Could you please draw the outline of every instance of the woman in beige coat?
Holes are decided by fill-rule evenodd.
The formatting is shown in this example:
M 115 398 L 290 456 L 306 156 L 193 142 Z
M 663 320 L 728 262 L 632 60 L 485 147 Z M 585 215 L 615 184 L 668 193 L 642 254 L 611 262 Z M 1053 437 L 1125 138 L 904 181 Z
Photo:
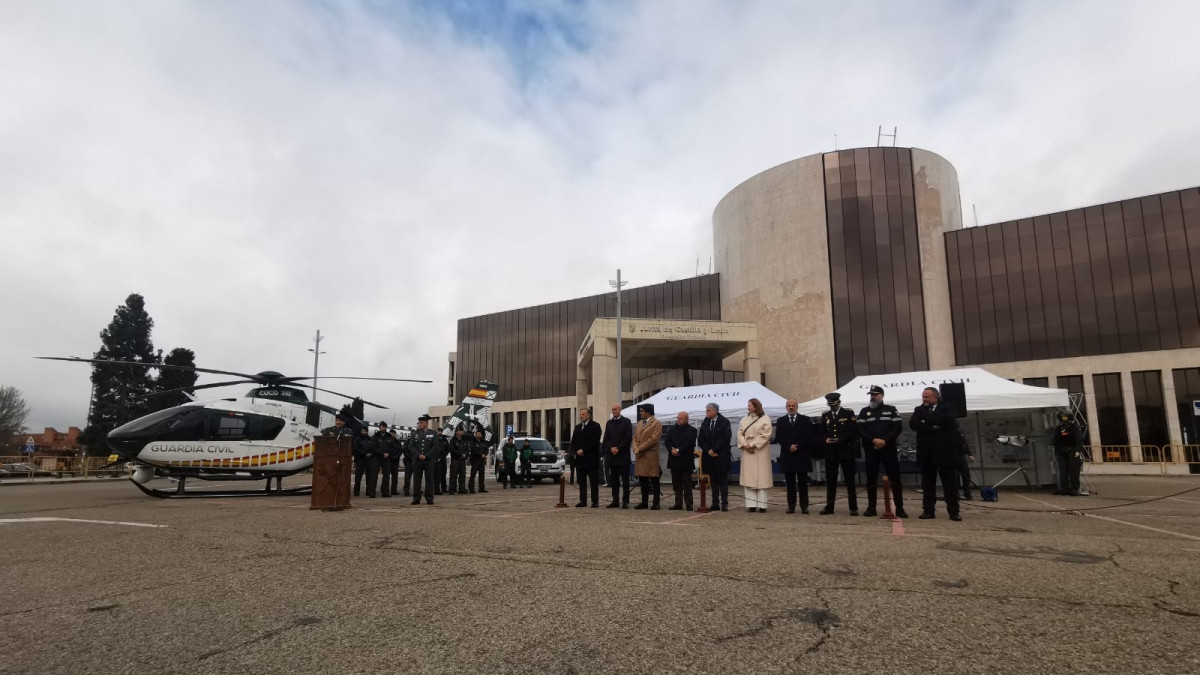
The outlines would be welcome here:
M 741 461 L 740 483 L 745 491 L 745 503 L 750 512 L 766 512 L 767 500 L 767 490 L 773 486 L 773 475 L 771 466 L 770 443 L 772 432 L 772 423 L 769 417 L 765 416 L 761 403 L 757 398 L 750 398 L 748 406 L 748 413 L 740 422 L 737 437 L 737 443 L 742 452 Z

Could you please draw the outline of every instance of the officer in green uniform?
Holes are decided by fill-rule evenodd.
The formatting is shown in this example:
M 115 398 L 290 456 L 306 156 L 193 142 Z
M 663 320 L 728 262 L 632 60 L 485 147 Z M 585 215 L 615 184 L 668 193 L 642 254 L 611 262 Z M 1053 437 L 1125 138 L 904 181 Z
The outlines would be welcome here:
M 528 488 L 532 487 L 532 461 L 533 451 L 530 442 L 527 438 L 520 449 L 520 475 L 518 479 L 518 486 Z
M 514 442 L 513 436 L 509 435 L 506 440 L 500 451 L 500 479 L 505 489 L 511 488 L 516 488 L 517 473 L 516 475 L 519 452 Z
M 429 429 L 428 423 L 431 418 L 427 415 L 423 415 L 418 418 L 418 427 L 410 436 L 407 449 L 407 453 L 410 458 L 414 476 L 412 505 L 420 504 L 422 485 L 424 485 L 424 496 L 427 504 L 433 505 L 435 482 L 434 472 L 441 446 L 436 431 Z

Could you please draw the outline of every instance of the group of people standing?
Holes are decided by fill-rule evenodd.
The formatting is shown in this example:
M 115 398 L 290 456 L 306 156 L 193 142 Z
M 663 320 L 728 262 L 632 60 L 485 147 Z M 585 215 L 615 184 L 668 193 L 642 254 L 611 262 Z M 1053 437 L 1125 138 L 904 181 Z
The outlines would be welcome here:
M 529 439 L 524 439 L 519 448 L 513 436 L 509 435 L 500 449 L 496 471 L 504 489 L 513 488 L 527 488 L 532 487 L 532 465 L 533 451 Z
M 741 452 L 740 483 L 745 492 L 745 506 L 751 513 L 765 513 L 768 505 L 767 492 L 774 484 L 771 451 L 772 440 L 780 446 L 779 467 L 784 476 L 787 495 L 787 513 L 809 513 L 808 476 L 815 460 L 824 460 L 827 502 L 819 514 L 833 514 L 840 473 L 847 490 L 849 514 L 859 516 L 855 477 L 857 460 L 864 450 L 868 506 L 862 516 L 877 516 L 879 470 L 888 476 L 898 517 L 906 519 L 897 444 L 904 422 L 895 407 L 883 403 L 884 389 L 875 385 L 870 388 L 870 403 L 857 414 L 842 407 L 837 391 L 825 396 L 829 408 L 817 422 L 797 413 L 798 401 L 789 398 L 785 414 L 772 424 L 758 399 L 751 399 L 736 432 L 736 443 Z M 677 413 L 675 423 L 665 429 L 655 417 L 653 404 L 638 404 L 636 425 L 621 415 L 620 405 L 614 405 L 603 431 L 587 409 L 580 410 L 580 421 L 571 434 L 571 454 L 579 480 L 579 507 L 599 507 L 600 469 L 604 457 L 612 496 L 607 508 L 629 508 L 631 462 L 640 487 L 640 503 L 633 508 L 659 510 L 661 490 L 660 442 L 665 442 L 674 495 L 672 510 L 693 510 L 694 457 L 700 456 L 700 470 L 710 480 L 712 510 L 728 511 L 728 480 L 734 431 L 717 403 L 709 403 L 698 429 L 690 425 L 687 412 Z M 908 425 L 917 435 L 918 461 L 922 468 L 923 505 L 921 519 L 934 518 L 937 480 L 941 480 L 946 508 L 951 520 L 960 520 L 958 474 L 965 450 L 953 405 L 940 401 L 940 392 L 931 386 L 922 392 L 922 404 L 914 409 Z
M 388 429 L 386 422 L 380 422 L 373 436 L 367 426 L 363 426 L 353 441 L 354 475 L 353 496 L 360 496 L 364 474 L 366 478 L 366 497 L 374 498 L 378 495 L 385 498 L 397 496 L 400 488 L 399 469 L 404 466 L 403 495 L 413 497 L 412 504 L 419 504 L 423 494 L 426 504 L 433 504 L 434 496 L 488 492 L 484 487 L 484 470 L 490 447 L 480 430 L 469 436 L 460 426 L 450 439 L 429 427 L 430 416 L 422 415 L 418 420 L 418 426 L 404 441 L 399 438 L 395 429 Z M 467 475 L 468 465 L 470 469 L 469 481 Z

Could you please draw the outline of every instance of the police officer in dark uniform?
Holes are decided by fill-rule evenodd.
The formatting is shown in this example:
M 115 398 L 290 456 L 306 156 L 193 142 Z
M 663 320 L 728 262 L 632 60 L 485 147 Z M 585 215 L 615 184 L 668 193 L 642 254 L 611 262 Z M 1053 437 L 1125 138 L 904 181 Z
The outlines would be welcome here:
M 390 497 L 390 480 L 388 474 L 388 467 L 391 457 L 395 451 L 392 446 L 393 442 L 385 422 L 379 422 L 377 430 L 372 439 L 373 453 L 368 470 L 368 478 L 369 484 L 368 497 L 374 497 L 375 485 L 381 468 L 383 474 L 380 489 L 380 496 L 384 498 Z
M 388 492 L 391 497 L 397 496 L 399 484 L 399 470 L 401 463 L 401 457 L 404 453 L 404 449 L 397 435 L 396 428 L 389 429 L 389 454 L 386 460 L 386 469 L 384 473 L 383 480 L 388 483 Z
M 412 432 L 408 442 L 407 453 L 409 455 L 414 476 L 412 505 L 416 505 L 420 503 L 422 489 L 424 485 L 424 496 L 427 504 L 432 505 L 434 501 L 435 477 L 435 468 L 441 448 L 441 444 L 438 433 L 428 428 L 428 423 L 431 418 L 427 415 L 423 415 L 418 418 L 418 428 Z
M 855 461 L 859 454 L 859 439 L 856 418 L 851 411 L 841 407 L 839 392 L 832 392 L 825 396 L 830 409 L 822 413 L 820 430 L 823 440 L 827 494 L 826 506 L 819 513 L 823 515 L 834 513 L 839 468 L 841 469 L 847 489 L 850 516 L 858 516 L 855 480 Z
M 476 493 L 476 480 L 478 476 L 478 492 L 483 493 L 487 492 L 484 486 L 484 479 L 485 467 L 489 451 L 489 445 L 484 439 L 484 433 L 483 429 L 477 429 L 470 444 L 470 454 L 469 458 L 471 470 L 468 484 L 470 493 Z
M 900 518 L 908 518 L 903 506 L 903 492 L 896 443 L 903 429 L 902 420 L 896 408 L 883 403 L 884 391 L 882 387 L 874 385 L 869 388 L 870 402 L 867 407 L 862 408 L 858 416 L 858 428 L 865 451 L 865 465 L 868 506 L 863 515 L 867 517 L 876 517 L 877 485 L 880 464 L 882 464 L 890 484 L 896 509 L 894 514 Z
M 461 424 L 456 427 L 454 438 L 449 441 L 450 465 L 450 473 L 447 494 L 452 495 L 459 493 L 465 494 L 467 490 L 466 479 L 466 465 L 470 453 L 471 439 L 465 436 L 465 431 Z
M 450 454 L 450 438 L 439 432 L 440 453 L 435 468 L 435 495 L 441 495 L 447 492 L 447 486 L 448 461 Z
M 1053 432 L 1052 441 L 1055 453 L 1059 483 L 1059 489 L 1054 492 L 1058 495 L 1078 496 L 1082 494 L 1080 490 L 1080 475 L 1082 464 L 1082 457 L 1080 448 L 1082 439 L 1081 429 L 1068 412 L 1059 413 L 1058 423 Z
M 364 425 L 360 429 L 360 434 L 354 437 L 352 450 L 355 476 L 354 481 L 353 496 L 360 496 L 361 483 L 368 466 L 372 452 L 372 441 L 368 427 Z M 368 484 L 368 495 L 375 493 L 372 485 Z

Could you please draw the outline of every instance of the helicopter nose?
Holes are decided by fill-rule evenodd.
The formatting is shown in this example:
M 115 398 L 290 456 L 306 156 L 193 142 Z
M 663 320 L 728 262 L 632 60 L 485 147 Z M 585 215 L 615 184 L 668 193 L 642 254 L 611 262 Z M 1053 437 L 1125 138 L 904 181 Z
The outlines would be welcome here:
M 153 439 L 145 433 L 123 431 L 119 428 L 107 434 L 106 439 L 107 444 L 112 451 L 126 461 L 134 460 L 142 449 Z

